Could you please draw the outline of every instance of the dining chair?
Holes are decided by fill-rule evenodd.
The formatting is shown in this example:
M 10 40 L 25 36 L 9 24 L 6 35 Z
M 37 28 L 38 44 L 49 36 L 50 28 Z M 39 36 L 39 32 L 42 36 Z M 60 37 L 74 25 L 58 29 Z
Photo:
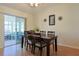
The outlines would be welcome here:
M 28 37 L 28 35 L 30 35 L 34 33 L 35 32 L 29 31 L 24 31 L 24 35 L 25 39 L 24 37 L 25 41 L 24 39 L 25 42 L 26 50 L 28 50 L 28 45 L 31 46 L 32 46 L 32 42 L 31 41 Z
M 55 31 L 48 31 L 47 34 L 48 37 L 54 37 L 55 35 Z M 53 45 L 53 52 L 54 50 L 54 40 L 53 40 L 49 43 Z
M 42 51 L 44 47 L 48 46 L 47 45 L 46 42 L 42 41 L 44 40 L 39 37 L 35 36 L 34 39 L 35 43 L 33 48 L 34 54 L 35 52 L 35 48 L 38 48 L 40 52 L 40 56 L 41 56 L 43 51 Z M 46 31 L 40 31 L 39 35 L 37 32 L 35 35 L 44 36 L 46 35 Z
M 46 31 L 40 31 L 40 35 L 42 36 L 46 36 Z
M 45 48 L 47 46 L 46 42 L 42 41 L 44 40 L 39 37 L 34 37 L 36 42 L 35 41 L 34 48 L 34 54 L 35 52 L 35 48 L 38 48 L 40 52 L 40 56 L 42 56 L 43 48 Z
M 55 31 L 48 31 L 47 34 L 50 38 L 51 37 L 55 36 Z
M 28 45 L 31 46 L 31 52 L 33 53 L 34 50 L 32 49 L 34 49 L 35 41 L 33 36 L 32 35 L 28 35 L 27 45 L 27 49 L 28 49 Z

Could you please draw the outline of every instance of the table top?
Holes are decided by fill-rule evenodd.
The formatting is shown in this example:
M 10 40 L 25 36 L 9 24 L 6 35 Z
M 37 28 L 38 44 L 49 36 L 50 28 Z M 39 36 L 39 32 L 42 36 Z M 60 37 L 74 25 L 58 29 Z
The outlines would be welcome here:
M 40 38 L 45 39 L 53 39 L 57 37 L 55 36 L 51 37 L 47 36 L 43 36 L 32 34 L 31 36 Z M 29 35 L 28 34 L 28 36 L 29 36 Z

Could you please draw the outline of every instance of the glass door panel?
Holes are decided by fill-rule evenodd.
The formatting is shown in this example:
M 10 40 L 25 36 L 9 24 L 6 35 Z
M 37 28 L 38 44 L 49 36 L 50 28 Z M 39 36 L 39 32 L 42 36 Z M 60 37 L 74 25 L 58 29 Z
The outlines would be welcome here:
M 15 37 L 16 39 L 15 34 L 15 22 L 16 18 L 14 16 L 4 15 L 4 24 L 5 34 L 4 32 L 5 37 L 4 35 L 5 41 L 5 46 L 7 46 L 11 45 L 16 44 L 16 40 Z
M 23 36 L 24 34 L 24 18 L 19 17 L 15 18 L 17 19 L 16 22 L 17 22 L 16 25 L 16 39 L 17 37 L 16 42 L 17 43 L 21 43 L 22 34 Z

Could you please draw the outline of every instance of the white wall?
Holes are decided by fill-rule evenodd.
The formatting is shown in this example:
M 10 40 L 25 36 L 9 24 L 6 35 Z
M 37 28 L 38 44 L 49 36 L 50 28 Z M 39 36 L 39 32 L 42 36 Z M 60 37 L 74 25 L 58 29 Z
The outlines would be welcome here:
M 0 6 L 0 14 L 8 14 L 18 16 L 25 17 L 26 19 L 26 25 L 25 23 L 26 29 L 24 30 L 30 30 L 34 28 L 33 21 L 33 15 L 29 13 L 24 13 L 20 11 L 9 8 L 8 7 Z M 0 15 L 0 47 L 1 49 L 4 45 L 4 29 L 3 31 L 4 27 L 4 22 L 3 15 Z
M 59 4 L 55 5 L 53 7 L 53 5 L 45 10 L 45 11 L 42 12 L 42 11 L 36 14 L 36 20 L 35 18 L 36 22 L 36 23 L 40 30 L 52 30 L 56 31 L 56 33 L 58 36 L 58 44 L 62 44 L 63 45 L 72 47 L 77 48 L 79 48 L 79 25 L 78 27 L 79 23 L 79 4 Z M 55 14 L 55 19 L 56 17 L 55 22 L 56 22 L 55 26 L 49 26 L 49 15 L 53 15 L 51 14 Z M 59 15 L 60 16 L 64 17 L 63 18 L 60 22 L 58 19 Z M 45 17 L 47 20 L 47 22 L 42 21 L 44 20 Z
M 0 14 L 0 48 L 4 46 L 3 42 L 4 40 L 3 41 L 4 36 L 4 32 L 3 34 L 4 30 L 4 23 L 3 16 L 4 15 Z

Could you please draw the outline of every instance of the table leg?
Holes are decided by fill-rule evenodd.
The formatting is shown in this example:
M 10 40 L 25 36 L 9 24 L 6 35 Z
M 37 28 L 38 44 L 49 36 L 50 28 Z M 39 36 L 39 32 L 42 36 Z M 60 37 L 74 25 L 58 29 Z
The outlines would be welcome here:
M 55 39 L 55 52 L 57 52 L 57 36 Z
M 23 48 L 24 38 L 22 35 L 21 46 L 21 48 Z
M 51 44 L 47 43 L 47 56 L 51 55 L 50 54 L 50 45 Z

